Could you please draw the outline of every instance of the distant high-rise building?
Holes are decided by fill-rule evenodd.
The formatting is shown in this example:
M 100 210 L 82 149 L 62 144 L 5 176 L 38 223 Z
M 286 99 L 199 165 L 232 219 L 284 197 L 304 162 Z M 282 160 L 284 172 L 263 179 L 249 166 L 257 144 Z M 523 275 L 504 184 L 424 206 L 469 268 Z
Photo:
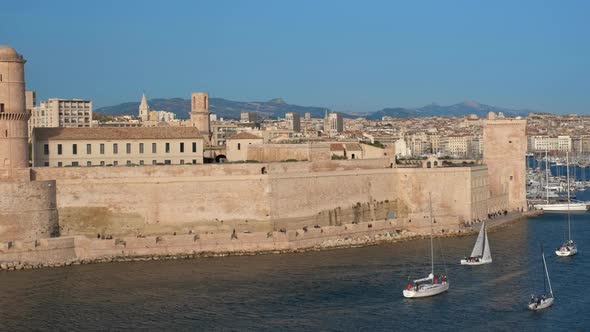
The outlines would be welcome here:
M 249 123 L 257 122 L 257 113 L 255 112 L 241 112 L 240 122 L 251 122 Z
M 32 108 L 31 117 L 29 121 L 30 128 L 45 127 L 92 127 L 92 101 L 79 99 L 68 99 L 53 98 L 43 101 L 41 101 L 39 105 Z
M 306 112 L 304 116 L 304 118 L 306 121 L 310 121 L 312 117 L 311 118 L 311 114 L 310 112 Z
M 344 130 L 342 114 L 335 112 L 327 113 L 327 110 L 326 112 L 325 125 L 324 131 L 330 134 L 331 135 L 336 135 L 342 133 Z
M 301 131 L 301 127 L 300 122 L 301 124 L 300 117 L 300 113 L 296 112 L 287 112 L 285 116 L 288 126 L 288 128 L 294 132 L 299 132 Z

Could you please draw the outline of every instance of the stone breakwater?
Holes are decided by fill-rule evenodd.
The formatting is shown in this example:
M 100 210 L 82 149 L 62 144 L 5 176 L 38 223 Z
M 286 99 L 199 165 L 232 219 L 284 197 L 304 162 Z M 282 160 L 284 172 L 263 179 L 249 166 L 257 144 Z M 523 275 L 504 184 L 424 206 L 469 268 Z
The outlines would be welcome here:
M 288 253 L 368 246 L 428 237 L 431 227 L 415 227 L 406 230 L 400 226 L 404 222 L 396 221 L 373 221 L 339 226 L 333 226 L 264 233 L 243 233 L 197 234 L 145 237 L 132 238 L 128 237 L 105 240 L 77 236 L 39 240 L 32 242 L 4 242 L 0 248 L 0 269 L 7 271 L 113 262 L 190 259 L 202 257 L 220 257 L 232 255 L 252 255 Z M 463 225 L 449 230 L 437 225 L 434 229 L 437 237 L 449 237 L 470 235 L 478 231 L 480 225 Z M 495 228 L 526 217 L 539 214 L 537 211 L 521 213 L 513 213 L 488 221 L 489 228 Z

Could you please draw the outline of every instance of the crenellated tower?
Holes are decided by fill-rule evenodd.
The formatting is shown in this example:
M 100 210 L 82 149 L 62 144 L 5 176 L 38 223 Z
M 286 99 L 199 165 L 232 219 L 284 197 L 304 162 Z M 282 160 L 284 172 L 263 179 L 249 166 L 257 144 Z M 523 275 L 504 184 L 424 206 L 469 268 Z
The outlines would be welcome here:
M 0 46 L 0 178 L 13 178 L 18 171 L 29 167 L 28 130 L 28 121 L 30 114 L 26 112 L 25 101 L 25 92 L 24 65 L 26 61 L 22 55 L 18 54 L 14 48 L 7 46 Z
M 31 181 L 31 168 L 29 168 L 28 121 L 30 114 L 26 111 L 25 96 L 24 66 L 26 61 L 13 48 L 6 46 L 0 46 L 0 241 L 10 241 L 19 240 L 30 241 L 59 235 L 58 213 L 56 207 L 56 184 L 55 180 L 37 181 Z

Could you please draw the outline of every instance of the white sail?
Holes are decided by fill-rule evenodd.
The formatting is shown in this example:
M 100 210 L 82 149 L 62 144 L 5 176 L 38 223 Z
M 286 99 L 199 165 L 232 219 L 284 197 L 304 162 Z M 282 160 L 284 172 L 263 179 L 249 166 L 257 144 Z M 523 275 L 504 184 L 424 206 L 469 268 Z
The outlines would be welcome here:
M 482 225 L 477 239 L 471 254 L 471 257 L 479 257 L 483 255 L 484 248 L 485 234 L 485 221 Z
M 485 261 L 490 260 L 492 259 L 489 245 L 489 241 L 487 233 L 487 229 L 484 230 L 485 236 L 485 240 L 484 251 L 482 259 Z

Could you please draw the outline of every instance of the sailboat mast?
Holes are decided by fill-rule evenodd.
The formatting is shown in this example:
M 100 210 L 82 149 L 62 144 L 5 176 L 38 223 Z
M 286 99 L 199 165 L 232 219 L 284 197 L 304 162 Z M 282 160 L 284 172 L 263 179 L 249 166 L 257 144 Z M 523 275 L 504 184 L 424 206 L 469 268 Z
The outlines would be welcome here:
M 552 289 L 548 272 L 545 258 L 544 253 L 543 251 L 542 256 L 545 273 L 545 276 L 548 284 L 549 286 L 551 296 L 553 297 L 553 294 Z M 545 286 L 545 283 L 544 284 Z M 545 291 L 546 293 L 546 290 Z
M 482 230 L 480 230 L 484 232 L 484 234 L 482 246 L 481 254 L 482 260 L 485 252 L 485 248 L 487 237 L 487 233 L 485 231 L 485 221 L 484 221 L 482 226 Z
M 432 204 L 431 193 L 429 193 L 429 210 L 431 229 L 431 234 L 430 238 L 431 246 L 431 274 L 434 275 L 434 258 L 433 239 L 433 225 L 432 208 Z
M 546 184 L 546 203 L 549 204 L 549 167 L 548 152 L 548 148 L 546 144 L 545 159 L 545 166 Z
M 569 168 L 569 153 L 570 152 L 566 151 L 566 166 L 567 172 L 566 170 L 567 178 L 567 210 L 568 230 L 568 240 L 571 240 L 571 236 L 570 215 L 570 189 Z

